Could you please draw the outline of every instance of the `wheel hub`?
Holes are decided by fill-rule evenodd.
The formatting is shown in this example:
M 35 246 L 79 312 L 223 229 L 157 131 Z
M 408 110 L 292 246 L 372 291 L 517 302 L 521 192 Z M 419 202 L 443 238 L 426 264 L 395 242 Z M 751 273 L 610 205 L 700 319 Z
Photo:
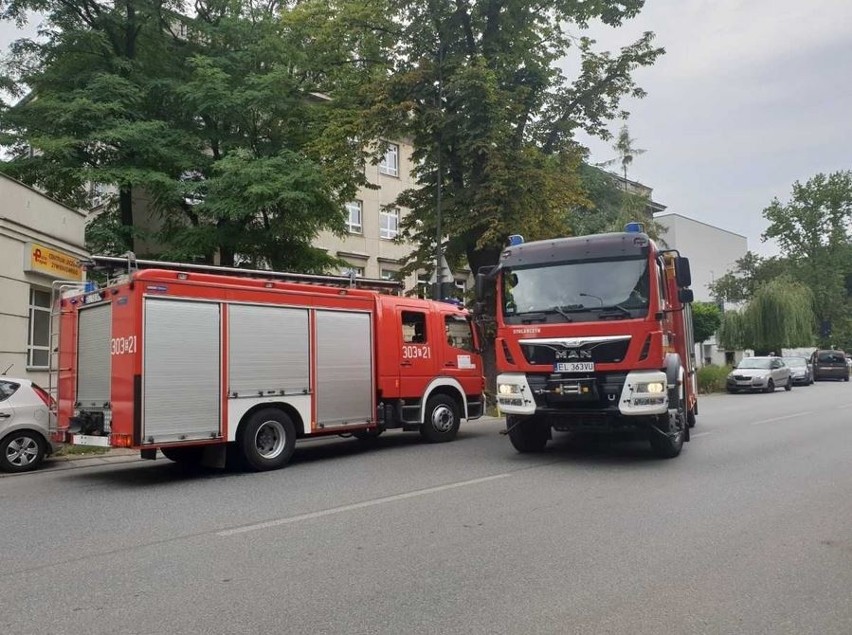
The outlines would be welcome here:
M 259 454 L 266 459 L 273 459 L 279 455 L 283 451 L 286 444 L 286 433 L 282 425 L 277 421 L 272 420 L 264 423 L 258 428 L 255 437 L 255 446 Z
M 27 437 L 21 437 L 12 440 L 7 447 L 6 457 L 9 462 L 17 467 L 23 467 L 29 465 L 34 462 L 38 454 L 38 445 L 34 439 Z
M 434 410 L 432 414 L 432 424 L 435 429 L 441 432 L 446 432 L 452 429 L 454 422 L 454 415 L 451 409 L 445 406 L 440 406 Z

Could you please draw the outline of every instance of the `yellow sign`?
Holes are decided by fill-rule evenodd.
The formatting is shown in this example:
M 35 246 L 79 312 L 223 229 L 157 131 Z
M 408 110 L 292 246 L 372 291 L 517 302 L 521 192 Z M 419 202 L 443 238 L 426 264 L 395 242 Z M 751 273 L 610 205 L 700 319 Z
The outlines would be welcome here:
M 82 280 L 82 268 L 78 257 L 34 243 L 28 243 L 29 254 L 27 270 L 47 274 L 61 279 L 74 280 Z

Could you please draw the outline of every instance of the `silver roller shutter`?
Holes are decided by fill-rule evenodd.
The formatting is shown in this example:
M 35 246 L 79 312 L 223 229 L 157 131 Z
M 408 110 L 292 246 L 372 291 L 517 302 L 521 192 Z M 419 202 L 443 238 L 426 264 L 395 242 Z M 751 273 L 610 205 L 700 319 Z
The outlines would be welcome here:
M 103 407 L 111 398 L 111 352 L 110 348 L 111 336 L 112 308 L 111 304 L 80 308 L 78 313 L 77 384 L 77 400 L 84 407 Z
M 308 311 L 304 309 L 243 305 L 229 305 L 229 391 L 232 396 L 255 396 L 272 393 L 298 394 L 307 393 L 310 387 L 309 372 L 309 348 Z
M 319 424 L 336 424 L 364 422 L 372 419 L 373 373 L 373 352 L 371 314 L 327 311 L 317 311 L 316 317 L 317 339 L 317 415 Z
M 144 368 L 143 391 L 143 443 L 151 443 L 210 438 L 220 434 L 220 339 L 220 309 L 219 304 L 155 299 L 150 298 L 145 300 Z

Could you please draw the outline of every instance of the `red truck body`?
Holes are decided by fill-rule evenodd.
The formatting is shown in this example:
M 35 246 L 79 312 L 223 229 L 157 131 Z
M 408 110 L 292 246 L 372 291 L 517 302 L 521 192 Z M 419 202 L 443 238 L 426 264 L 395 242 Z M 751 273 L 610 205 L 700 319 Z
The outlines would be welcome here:
M 490 277 L 496 279 L 496 331 L 497 402 L 505 415 L 510 438 L 519 452 L 543 449 L 553 429 L 577 433 L 642 432 L 660 456 L 677 456 L 697 413 L 690 302 L 692 298 L 688 260 L 676 252 L 661 250 L 640 228 L 632 227 L 633 231 L 514 244 L 506 248 Z
M 476 338 L 467 312 L 451 304 L 389 295 L 365 289 L 284 282 L 278 280 L 160 269 L 135 270 L 112 284 L 83 293 L 65 293 L 59 302 L 58 439 L 78 444 L 138 448 L 149 459 L 159 450 L 175 460 L 221 464 L 231 456 L 254 470 L 282 467 L 292 454 L 295 439 L 337 434 L 373 437 L 388 427 L 419 431 L 430 441 L 452 440 L 461 421 L 482 416 L 484 379 Z

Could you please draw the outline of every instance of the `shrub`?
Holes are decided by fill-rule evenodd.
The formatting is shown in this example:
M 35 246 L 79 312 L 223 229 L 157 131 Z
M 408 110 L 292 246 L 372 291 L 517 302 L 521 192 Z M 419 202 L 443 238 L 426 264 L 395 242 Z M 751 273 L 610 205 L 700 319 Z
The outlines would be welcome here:
M 697 377 L 699 393 L 704 394 L 724 391 L 726 378 L 732 369 L 727 366 L 707 365 L 698 369 Z

